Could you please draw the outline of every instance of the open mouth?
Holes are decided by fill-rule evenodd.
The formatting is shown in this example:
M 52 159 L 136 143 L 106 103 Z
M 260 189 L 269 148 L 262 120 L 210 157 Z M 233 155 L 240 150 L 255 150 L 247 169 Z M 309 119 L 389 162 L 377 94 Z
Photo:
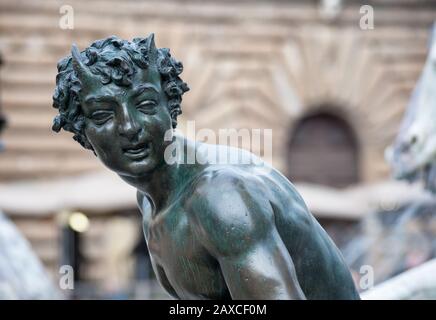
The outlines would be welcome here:
M 139 143 L 141 144 L 133 145 L 129 146 L 122 149 L 124 154 L 129 158 L 133 160 L 137 160 L 145 158 L 149 155 L 151 148 L 151 144 L 149 143 Z

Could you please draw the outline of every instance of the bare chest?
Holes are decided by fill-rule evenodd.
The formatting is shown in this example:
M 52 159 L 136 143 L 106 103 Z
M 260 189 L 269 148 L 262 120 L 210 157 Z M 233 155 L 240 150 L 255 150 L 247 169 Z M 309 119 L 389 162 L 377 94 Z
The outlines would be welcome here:
M 180 206 L 173 206 L 171 209 L 160 213 L 154 217 L 144 217 L 144 232 L 152 261 L 155 265 L 155 269 L 159 269 L 164 274 L 158 275 L 165 279 L 159 279 L 164 287 L 169 286 L 175 291 L 179 297 L 184 299 L 213 298 L 220 298 L 228 292 L 217 261 L 212 257 L 209 254 L 198 241 L 193 231 L 186 213 Z

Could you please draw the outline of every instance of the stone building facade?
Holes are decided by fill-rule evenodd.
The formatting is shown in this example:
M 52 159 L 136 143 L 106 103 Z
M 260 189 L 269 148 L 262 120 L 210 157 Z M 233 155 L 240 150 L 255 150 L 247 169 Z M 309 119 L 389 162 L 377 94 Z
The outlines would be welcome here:
M 74 175 L 105 170 L 92 153 L 84 151 L 67 133 L 55 134 L 49 129 L 56 110 L 51 108 L 57 61 L 69 53 L 72 42 L 83 48 L 94 41 L 114 34 L 126 39 L 155 33 L 157 46 L 170 48 L 173 55 L 184 63 L 183 78 L 192 89 L 184 97 L 180 130 L 186 133 L 190 121 L 195 120 L 195 129 L 272 129 L 272 157 L 266 159 L 290 177 L 298 180 L 341 187 L 374 182 L 389 178 L 389 169 L 384 159 L 384 150 L 393 141 L 409 98 L 425 60 L 430 28 L 436 17 L 436 0 L 317 1 L 253 0 L 185 0 L 116 1 L 0 0 L 0 50 L 4 63 L 0 71 L 1 102 L 9 124 L 3 138 L 6 148 L 0 155 L 0 183 L 6 184 L 37 179 L 60 179 Z M 60 257 L 59 248 L 55 243 L 60 233 L 56 211 L 37 216 L 15 215 L 14 220 L 28 237 L 47 266 L 55 273 Z M 100 230 L 113 216 L 108 213 L 105 218 L 98 218 L 89 237 L 97 239 L 103 237 Z M 88 247 L 89 260 L 102 264 L 98 248 Z M 369 20 L 372 8 L 374 16 L 373 29 Z M 97 266 L 91 273 L 98 277 Z M 107 242 L 94 240 L 93 245 Z M 251 150 L 261 154 L 265 150 Z

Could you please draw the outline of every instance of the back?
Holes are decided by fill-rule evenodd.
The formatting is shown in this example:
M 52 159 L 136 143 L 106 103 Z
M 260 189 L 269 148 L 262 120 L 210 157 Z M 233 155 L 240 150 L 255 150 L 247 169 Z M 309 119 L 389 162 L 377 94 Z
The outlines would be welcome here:
M 267 197 L 274 211 L 274 216 L 276 227 L 294 263 L 299 283 L 307 299 L 344 299 L 348 300 L 361 299 L 356 289 L 350 272 L 339 250 L 325 231 L 309 211 L 300 195 L 290 181 L 279 172 L 248 151 L 221 145 L 200 144 L 204 151 L 208 151 L 206 157 L 216 161 L 218 153 L 233 156 L 239 160 L 239 164 L 231 163 L 220 163 L 239 171 L 245 180 L 251 180 L 249 176 L 256 177 L 252 184 L 255 188 L 260 178 L 264 183 L 265 197 Z M 223 159 L 228 159 L 226 155 Z
M 303 200 L 294 187 L 285 177 L 275 170 L 263 175 L 258 169 L 257 176 L 261 175 L 271 191 L 272 204 L 274 211 L 276 227 L 293 260 L 300 285 L 308 299 L 360 299 L 356 289 L 350 272 L 339 250 L 325 231 L 308 210 Z

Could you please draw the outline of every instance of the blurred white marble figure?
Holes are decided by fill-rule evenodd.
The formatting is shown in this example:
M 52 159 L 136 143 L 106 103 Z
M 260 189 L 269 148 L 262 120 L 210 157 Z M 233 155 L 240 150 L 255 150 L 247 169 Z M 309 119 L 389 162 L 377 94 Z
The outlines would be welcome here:
M 41 263 L 31 248 L 30 245 L 15 226 L 0 210 L 0 299 L 55 299 L 60 298 L 60 293 L 56 290 Z M 3 114 L 2 109 L 0 104 L 0 134 L 6 125 L 6 119 Z M 4 146 L 0 138 L 0 153 Z M 0 55 L 0 66 L 2 63 L 2 59 Z
M 12 222 L 0 211 L 0 299 L 58 299 L 59 295 L 39 260 L 31 248 L 27 240 L 20 233 Z
M 420 179 L 424 179 L 426 188 L 436 194 L 436 89 L 436 24 L 434 24 L 429 43 L 429 54 L 420 78 L 415 88 L 407 108 L 399 133 L 393 146 L 388 148 L 386 152 L 386 158 L 391 164 L 395 178 L 412 181 Z
M 417 267 L 407 271 L 393 278 L 388 280 L 361 294 L 362 299 L 367 300 L 391 300 L 432 299 L 436 299 L 436 258 Z
M 429 41 L 429 49 L 428 56 L 419 80 L 416 85 L 410 100 L 398 134 L 393 145 L 386 150 L 386 157 L 392 168 L 394 176 L 398 179 L 405 179 L 410 181 L 423 180 L 427 189 L 436 195 L 436 62 L 436 22 L 433 27 Z M 407 271 L 377 286 L 371 290 L 362 294 L 362 299 L 436 299 L 436 260 L 434 259 L 417 267 Z M 410 211 L 412 215 L 416 214 L 416 210 Z

